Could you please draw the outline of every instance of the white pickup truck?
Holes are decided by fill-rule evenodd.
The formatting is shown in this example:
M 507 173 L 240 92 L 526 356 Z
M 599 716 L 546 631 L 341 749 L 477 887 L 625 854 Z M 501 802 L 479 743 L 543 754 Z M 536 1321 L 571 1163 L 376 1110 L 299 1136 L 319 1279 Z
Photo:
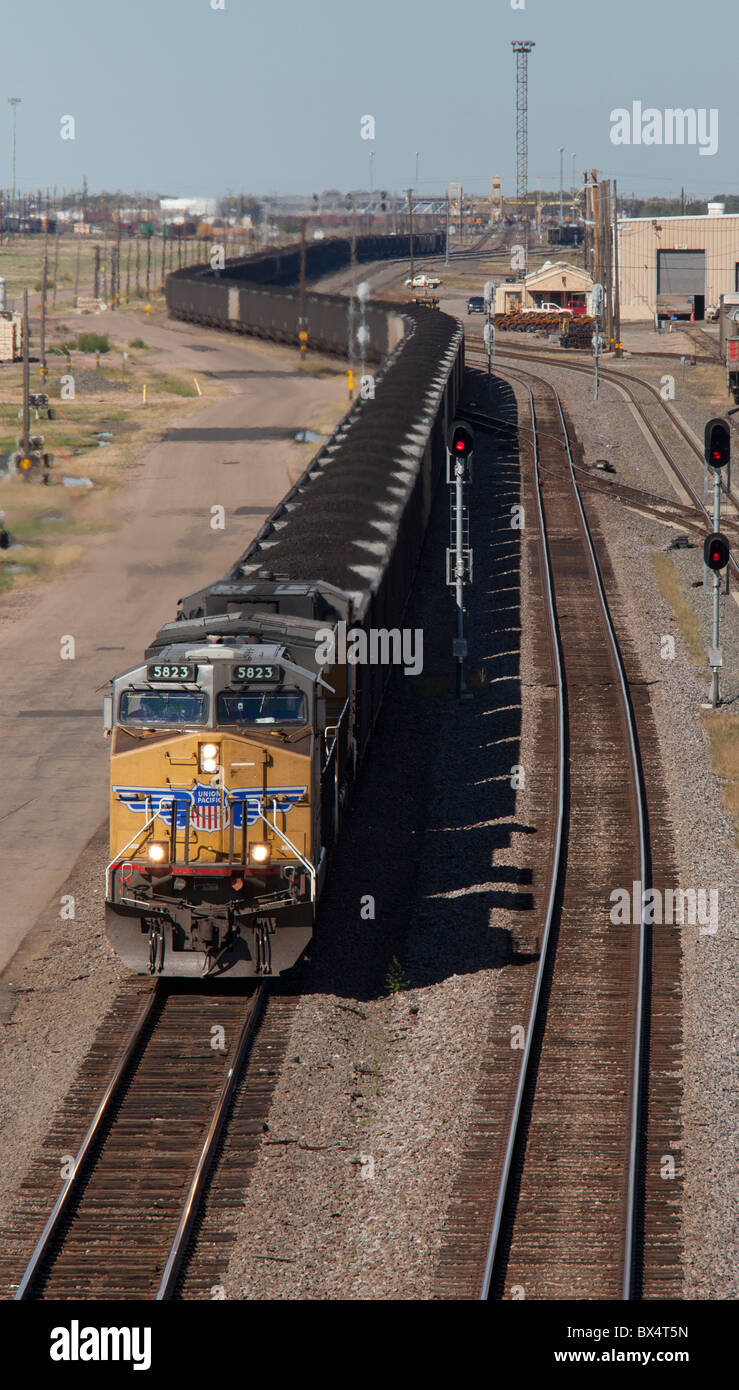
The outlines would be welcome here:
M 405 282 L 406 287 L 417 288 L 437 288 L 442 282 L 440 277 L 431 274 L 421 273 L 411 278 L 407 278 Z
M 573 310 L 554 303 L 542 303 L 527 310 L 527 312 L 554 314 L 561 314 L 573 316 Z

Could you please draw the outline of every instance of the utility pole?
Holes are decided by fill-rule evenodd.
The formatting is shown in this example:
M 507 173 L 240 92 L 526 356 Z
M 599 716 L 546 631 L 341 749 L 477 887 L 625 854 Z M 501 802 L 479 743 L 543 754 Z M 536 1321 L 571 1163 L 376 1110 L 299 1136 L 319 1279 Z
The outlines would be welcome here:
M 126 272 L 126 303 L 129 303 L 130 299 L 131 264 L 131 240 L 129 235 L 127 239 Z
M 100 271 L 100 248 L 98 244 L 94 248 L 94 283 L 93 296 L 97 301 L 100 297 L 99 291 L 100 287 L 99 273 Z
M 559 221 L 560 227 L 563 223 L 563 163 L 564 147 L 559 147 L 560 157 L 560 175 L 559 198 Z
M 409 242 L 410 264 L 410 278 L 412 282 L 414 278 L 414 248 L 413 225 L 413 210 L 412 189 L 408 188 L 407 192 L 409 211 Z
M 29 334 L 28 290 L 24 288 L 23 327 L 23 392 L 22 415 L 22 432 L 21 449 L 25 455 L 30 453 L 30 405 L 29 401 L 30 381 L 30 368 L 29 357 L 30 353 Z
M 445 198 L 446 212 L 446 223 L 445 246 L 445 265 L 449 265 L 449 220 L 450 216 L 449 197 L 448 191 Z
M 59 243 L 60 235 L 60 226 L 58 218 L 56 222 L 55 233 L 54 261 L 53 278 L 52 303 L 52 308 L 56 307 L 57 282 L 58 276 Z
M 47 271 L 48 265 L 46 252 L 43 257 L 41 298 L 40 327 L 40 373 L 43 385 L 45 385 L 47 372 L 46 365 L 46 313 L 47 291 Z
M 150 229 L 147 234 L 147 252 L 146 275 L 146 296 L 148 301 L 150 295 L 151 267 L 151 244 L 152 240 L 151 231 Z
M 605 307 L 604 324 L 606 339 L 609 344 L 612 337 L 613 327 L 613 293 L 611 247 L 610 180 L 602 180 L 599 188 L 600 196 L 600 222 L 598 230 L 601 249 L 601 262 L 605 287 Z
M 464 243 L 464 198 L 463 189 L 460 185 L 460 211 L 459 222 L 460 224 L 459 239 L 460 248 Z
M 17 105 L 20 104 L 21 99 L 17 97 L 12 97 L 8 99 L 12 110 L 12 183 L 11 206 L 11 216 L 15 219 L 16 211 L 16 125 Z
M 76 308 L 78 303 L 79 295 L 80 266 L 81 252 L 81 236 L 78 236 L 78 241 L 76 253 L 75 281 L 74 296 L 74 307 Z
M 300 260 L 300 286 L 299 331 L 300 353 L 301 359 L 305 357 L 308 335 L 306 325 L 306 219 L 302 217 L 301 222 Z
M 599 235 L 600 227 L 597 170 L 591 170 L 591 188 L 593 231 L 593 240 L 594 260 L 593 277 L 596 282 L 600 281 L 600 256 Z
M 620 261 L 618 222 L 618 207 L 617 184 L 614 179 L 613 188 L 613 243 L 614 265 L 614 336 L 618 345 L 621 340 L 620 299 L 620 271 L 619 267 Z

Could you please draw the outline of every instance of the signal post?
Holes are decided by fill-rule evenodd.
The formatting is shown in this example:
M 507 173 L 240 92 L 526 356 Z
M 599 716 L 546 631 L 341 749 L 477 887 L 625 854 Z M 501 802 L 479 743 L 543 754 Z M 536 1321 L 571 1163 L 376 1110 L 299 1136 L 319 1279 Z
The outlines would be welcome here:
M 709 652 L 709 662 L 712 672 L 711 688 L 709 700 L 711 707 L 717 708 L 720 703 L 720 669 L 722 665 L 722 652 L 720 646 L 720 622 L 719 599 L 722 569 L 728 566 L 730 555 L 729 543 L 720 530 L 721 469 L 729 466 L 731 446 L 729 424 L 725 419 L 713 418 L 706 423 L 704 437 L 705 464 L 714 470 L 714 531 L 704 541 L 704 578 L 707 569 L 713 572 L 713 611 L 712 646 Z
M 464 498 L 464 484 L 471 482 L 474 437 L 469 427 L 461 421 L 453 421 L 449 428 L 447 443 L 447 482 L 454 485 L 454 492 L 450 494 L 450 545 L 447 551 L 447 584 L 455 589 L 457 624 L 457 635 L 453 642 L 453 654 L 456 664 L 456 697 L 461 700 L 472 698 L 465 686 L 463 662 L 467 654 L 467 644 L 464 634 L 464 583 L 472 581 L 472 551 L 469 545 L 469 520 Z

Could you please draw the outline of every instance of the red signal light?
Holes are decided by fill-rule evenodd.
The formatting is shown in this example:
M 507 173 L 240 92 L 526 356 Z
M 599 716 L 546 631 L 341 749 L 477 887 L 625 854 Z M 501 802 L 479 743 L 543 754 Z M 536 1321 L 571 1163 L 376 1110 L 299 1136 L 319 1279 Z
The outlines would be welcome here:
M 472 431 L 466 423 L 458 420 L 452 422 L 447 435 L 447 447 L 452 455 L 465 460 L 472 454 L 474 447 L 474 439 Z
M 715 533 L 705 538 L 704 547 L 704 561 L 707 567 L 715 573 L 726 567 L 730 558 L 730 548 L 726 537 L 721 533 Z
M 706 423 L 704 434 L 704 456 L 707 463 L 714 468 L 719 469 L 729 465 L 731 453 L 731 435 L 728 421 L 721 418 L 713 418 Z

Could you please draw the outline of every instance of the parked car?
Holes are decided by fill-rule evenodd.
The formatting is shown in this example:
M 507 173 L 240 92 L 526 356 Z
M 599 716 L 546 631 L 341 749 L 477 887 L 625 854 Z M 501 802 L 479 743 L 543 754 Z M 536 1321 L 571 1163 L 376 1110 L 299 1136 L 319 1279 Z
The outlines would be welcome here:
M 422 273 L 411 278 L 407 278 L 405 282 L 407 287 L 416 288 L 437 288 L 442 282 L 440 278 L 431 274 Z
M 573 316 L 572 310 L 557 304 L 551 303 L 543 303 L 533 307 L 529 312 L 533 312 L 553 314 L 561 314 Z
M 486 306 L 484 298 L 481 296 L 472 296 L 468 298 L 467 305 L 467 309 L 468 315 L 475 313 L 485 313 Z

